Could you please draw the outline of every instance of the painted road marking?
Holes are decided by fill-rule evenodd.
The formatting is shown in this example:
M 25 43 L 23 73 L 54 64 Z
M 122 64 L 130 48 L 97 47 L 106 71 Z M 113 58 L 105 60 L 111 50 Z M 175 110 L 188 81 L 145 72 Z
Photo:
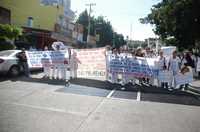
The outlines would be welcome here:
M 44 107 L 32 105 L 24 104 L 14 103 L 10 103 L 8 104 L 18 106 L 25 107 L 35 109 L 42 110 L 51 111 L 55 112 L 64 113 L 72 114 L 82 116 L 86 116 L 88 115 L 80 112 L 78 112 L 65 109 L 61 109 L 50 107 Z
M 111 97 L 114 93 L 116 90 L 115 89 L 113 90 L 108 94 L 106 98 L 111 98 Z
M 139 90 L 137 93 L 137 101 L 141 101 L 141 92 Z

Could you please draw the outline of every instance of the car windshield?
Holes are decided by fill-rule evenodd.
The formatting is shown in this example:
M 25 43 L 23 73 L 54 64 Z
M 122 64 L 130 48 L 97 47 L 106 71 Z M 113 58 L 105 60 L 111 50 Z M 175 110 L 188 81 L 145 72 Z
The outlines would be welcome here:
M 5 57 L 9 56 L 13 53 L 15 52 L 13 51 L 1 51 L 0 54 L 1 57 Z

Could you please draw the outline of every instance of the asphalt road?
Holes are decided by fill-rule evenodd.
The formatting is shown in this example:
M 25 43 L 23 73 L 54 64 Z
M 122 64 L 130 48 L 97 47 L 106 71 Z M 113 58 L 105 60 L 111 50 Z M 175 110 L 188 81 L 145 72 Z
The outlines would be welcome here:
M 56 80 L 41 79 L 41 76 L 33 75 L 33 78 L 28 78 L 22 77 L 14 78 L 0 77 L 0 132 L 57 132 L 55 131 L 64 132 L 119 132 L 123 131 L 130 132 L 136 131 L 143 132 L 200 132 L 200 113 L 200 101 L 197 97 L 187 92 L 179 91 L 170 91 L 160 88 L 134 85 L 136 86 L 128 85 L 124 88 L 119 85 L 113 85 L 107 82 L 102 82 L 82 79 L 76 80 L 72 80 L 70 87 L 64 87 L 64 81 Z

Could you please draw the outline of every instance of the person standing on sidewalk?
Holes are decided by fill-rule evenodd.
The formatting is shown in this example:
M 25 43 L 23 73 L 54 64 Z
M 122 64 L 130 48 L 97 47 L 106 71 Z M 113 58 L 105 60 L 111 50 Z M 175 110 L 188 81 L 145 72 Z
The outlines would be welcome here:
M 169 60 L 168 66 L 168 70 L 172 72 L 173 76 L 173 79 L 174 87 L 176 86 L 174 79 L 175 81 L 174 77 L 179 73 L 181 66 L 181 61 L 179 57 L 177 55 L 177 51 L 174 51 L 171 58 Z M 171 89 L 172 87 L 172 82 L 170 85 L 170 90 L 173 90 Z
M 44 77 L 42 78 L 46 78 L 50 77 L 50 73 L 51 69 L 50 71 L 51 67 L 50 59 L 48 58 L 42 58 L 42 62 L 44 74 Z M 44 48 L 44 51 L 49 51 L 48 47 L 46 45 Z
M 170 75 L 166 73 L 170 73 L 169 72 L 167 69 L 167 64 L 166 59 L 163 54 L 163 51 L 160 51 L 159 53 L 157 65 L 158 67 L 158 86 L 162 86 L 160 87 L 168 89 L 168 84 L 172 83 L 171 82 L 170 79 L 168 80 L 169 77 L 165 75 Z M 161 79 L 160 76 L 162 75 L 164 75 L 165 78 L 162 77 Z
M 28 66 L 27 58 L 24 47 L 22 50 L 22 51 L 17 54 L 17 58 L 19 59 L 19 63 L 23 68 L 23 69 L 25 76 L 29 77 L 30 75 L 29 67 Z

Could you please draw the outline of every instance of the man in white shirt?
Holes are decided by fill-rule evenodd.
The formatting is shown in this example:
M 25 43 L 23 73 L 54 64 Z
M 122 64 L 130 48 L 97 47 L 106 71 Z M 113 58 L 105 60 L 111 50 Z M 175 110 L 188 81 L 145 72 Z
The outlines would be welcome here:
M 181 61 L 179 57 L 178 58 L 177 53 L 178 52 L 174 51 L 172 57 L 169 59 L 168 68 L 170 70 L 174 73 L 172 74 L 175 75 L 180 71 Z
M 181 65 L 181 61 L 179 57 L 177 55 L 177 51 L 174 51 L 171 58 L 169 59 L 168 68 L 169 71 L 172 71 L 173 75 L 173 76 L 177 75 L 180 70 Z M 172 82 L 170 86 L 172 87 Z M 176 86 L 175 83 L 174 86 Z

